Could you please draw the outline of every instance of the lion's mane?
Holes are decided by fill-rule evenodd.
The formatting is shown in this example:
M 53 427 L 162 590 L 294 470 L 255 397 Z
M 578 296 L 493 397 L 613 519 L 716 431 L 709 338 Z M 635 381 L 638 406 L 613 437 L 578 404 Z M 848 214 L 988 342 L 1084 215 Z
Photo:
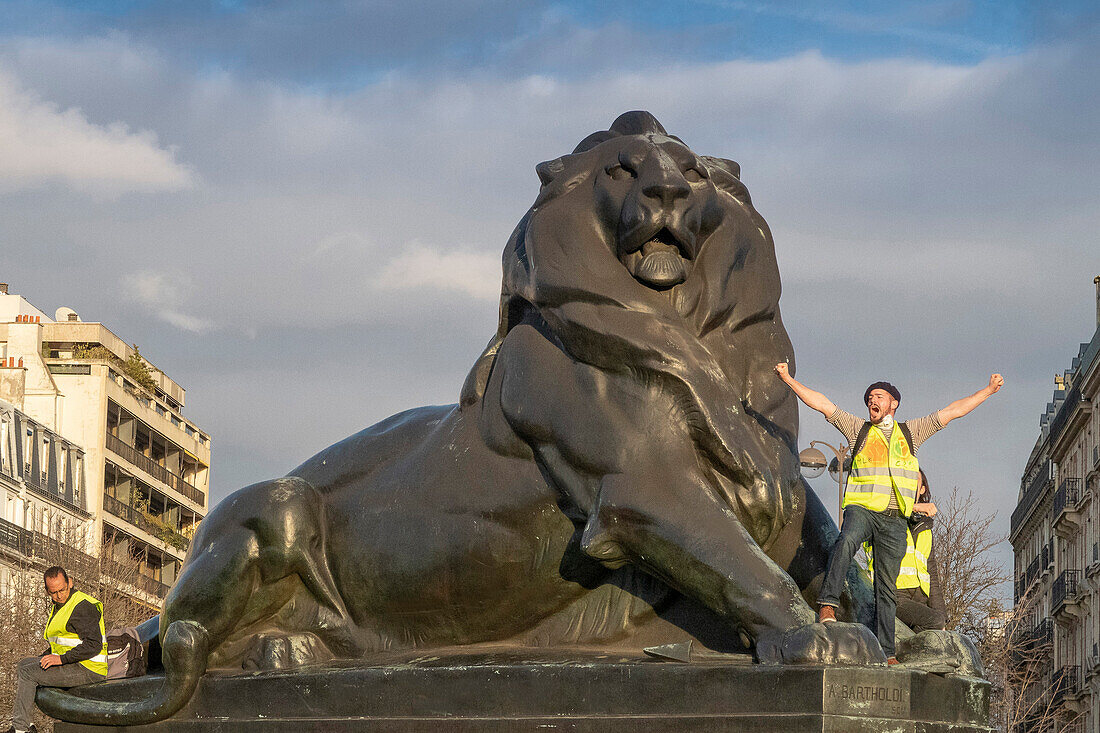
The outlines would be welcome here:
M 512 327 L 527 319 L 537 318 L 574 360 L 662 385 L 676 396 L 702 451 L 716 467 L 717 479 L 763 546 L 774 536 L 785 512 L 783 486 L 798 478 L 792 458 L 797 432 L 797 409 L 788 389 L 778 389 L 772 367 L 780 361 L 793 361 L 792 346 L 782 324 L 779 309 L 780 280 L 771 234 L 765 221 L 753 207 L 736 162 L 710 157 L 701 158 L 726 214 L 722 224 L 705 240 L 685 281 L 663 292 L 640 284 L 622 265 L 608 237 L 617 222 L 602 221 L 592 200 L 592 178 L 617 140 L 635 136 L 670 136 L 648 112 L 624 113 L 608 130 L 589 136 L 570 154 L 537 166 L 543 185 L 534 204 L 516 227 L 503 253 L 503 278 L 498 331 L 467 378 L 462 402 L 476 402 L 485 388 L 497 348 Z

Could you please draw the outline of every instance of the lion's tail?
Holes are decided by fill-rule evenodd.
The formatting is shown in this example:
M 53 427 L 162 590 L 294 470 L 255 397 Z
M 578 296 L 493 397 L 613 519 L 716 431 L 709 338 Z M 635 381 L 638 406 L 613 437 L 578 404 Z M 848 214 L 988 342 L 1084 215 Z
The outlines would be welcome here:
M 209 644 L 207 632 L 203 626 L 191 621 L 175 621 L 170 624 L 162 639 L 161 650 L 165 673 L 163 681 L 154 693 L 141 701 L 119 702 L 85 697 L 56 688 L 40 688 L 37 695 L 38 706 L 49 716 L 74 723 L 124 726 L 148 724 L 161 720 L 175 713 L 189 701 L 205 669 Z M 96 686 L 86 689 L 95 690 Z

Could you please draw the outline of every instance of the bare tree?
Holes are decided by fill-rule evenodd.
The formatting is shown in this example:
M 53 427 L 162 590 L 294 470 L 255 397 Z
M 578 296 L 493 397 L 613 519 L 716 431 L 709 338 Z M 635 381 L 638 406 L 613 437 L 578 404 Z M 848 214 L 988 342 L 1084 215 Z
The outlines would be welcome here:
M 1053 669 L 1054 623 L 1039 616 L 1036 598 L 1029 597 L 1021 600 L 1015 608 L 998 613 L 995 623 L 986 624 L 985 632 L 977 639 L 989 679 L 993 686 L 990 710 L 991 724 L 1004 731 L 1024 730 L 1039 731 L 1070 730 L 1080 715 L 1059 704 L 1062 696 L 1068 691 L 1069 680 L 1061 678 Z
M 946 611 L 946 628 L 973 635 L 979 634 L 985 620 L 992 612 L 1000 611 L 1001 603 L 997 590 L 1012 578 L 1011 573 L 991 554 L 995 547 L 1007 539 L 991 529 L 997 514 L 984 515 L 970 491 L 964 494 L 955 486 L 946 499 L 937 501 L 938 512 L 933 526 L 934 558 L 944 596 Z
M 1007 608 L 1000 594 L 1012 576 L 1010 570 L 997 561 L 992 551 L 1007 539 L 992 530 L 996 514 L 984 514 L 970 491 L 963 494 L 956 486 L 946 498 L 937 502 L 938 513 L 933 527 L 935 551 L 933 555 L 943 591 L 947 617 L 946 627 L 968 636 L 977 644 L 991 688 L 990 722 L 1000 730 L 1053 731 L 1072 724 L 1079 716 L 1059 704 L 1070 681 L 1059 677 L 1053 669 L 1054 623 L 1039 616 L 1036 598 L 1025 597 L 1013 608 Z

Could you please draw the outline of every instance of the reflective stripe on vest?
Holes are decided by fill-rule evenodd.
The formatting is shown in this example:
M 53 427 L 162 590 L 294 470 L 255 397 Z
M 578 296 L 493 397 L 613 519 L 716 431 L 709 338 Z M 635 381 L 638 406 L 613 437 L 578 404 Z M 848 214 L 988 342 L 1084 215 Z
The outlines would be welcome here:
M 928 568 L 928 558 L 931 552 L 932 542 L 932 530 L 926 530 L 919 533 L 915 542 L 911 533 L 907 527 L 907 543 L 906 552 L 902 560 L 901 567 L 896 583 L 897 589 L 912 588 L 920 587 L 926 597 L 930 597 L 930 574 Z M 864 547 L 868 560 L 868 569 L 872 584 L 874 580 L 873 563 L 873 552 L 869 543 L 864 543 Z
M 910 516 L 920 483 L 919 464 L 901 430 L 895 425 L 888 443 L 884 434 L 877 425 L 872 425 L 860 452 L 855 456 L 847 479 L 842 507 L 853 505 L 880 512 L 888 509 L 891 494 L 896 494 L 898 507 L 904 517 Z
M 61 655 L 81 644 L 80 637 L 66 628 L 76 605 L 83 601 L 88 601 L 97 608 L 99 615 L 99 629 L 102 642 L 101 653 L 78 663 L 95 673 L 107 676 L 107 643 L 101 603 L 89 595 L 79 591 L 73 591 L 62 608 L 53 610 L 47 624 L 43 636 L 50 644 L 51 653 Z

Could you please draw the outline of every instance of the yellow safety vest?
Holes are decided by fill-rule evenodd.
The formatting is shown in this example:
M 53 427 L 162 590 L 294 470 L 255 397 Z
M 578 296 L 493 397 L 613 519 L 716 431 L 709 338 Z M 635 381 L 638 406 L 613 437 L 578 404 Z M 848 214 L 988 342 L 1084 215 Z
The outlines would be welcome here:
M 64 605 L 58 610 L 55 605 L 44 631 L 44 638 L 48 641 L 53 654 L 62 655 L 81 643 L 80 637 L 67 629 L 67 624 L 76 605 L 85 600 L 95 605 L 99 613 L 99 629 L 102 642 L 101 652 L 95 656 L 78 662 L 92 672 L 107 676 L 107 642 L 103 617 L 103 608 L 100 602 L 89 595 L 79 591 L 73 591 Z
M 920 479 L 918 461 L 896 422 L 889 443 L 877 424 L 870 427 L 863 446 L 853 460 L 846 484 L 842 508 L 853 505 L 880 512 L 888 508 L 891 493 L 896 494 L 898 507 L 903 517 L 909 517 L 919 488 Z
M 911 532 L 907 527 L 907 548 L 901 564 L 899 574 L 895 585 L 899 589 L 920 587 L 926 597 L 930 597 L 930 576 L 928 565 L 932 547 L 932 533 L 930 529 L 919 532 L 915 541 Z M 864 547 L 868 560 L 868 571 L 872 584 L 874 579 L 873 564 L 873 553 L 870 543 L 864 543 Z

